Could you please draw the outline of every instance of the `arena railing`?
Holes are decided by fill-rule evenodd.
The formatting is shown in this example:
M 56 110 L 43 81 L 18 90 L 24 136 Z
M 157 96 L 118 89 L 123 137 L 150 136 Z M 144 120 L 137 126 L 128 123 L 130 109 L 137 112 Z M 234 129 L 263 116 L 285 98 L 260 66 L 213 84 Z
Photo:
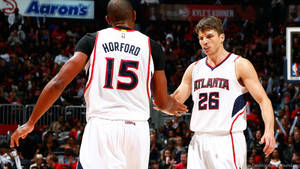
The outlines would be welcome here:
M 0 124 L 4 125 L 13 125 L 18 124 L 16 125 L 24 124 L 29 118 L 34 108 L 33 104 L 28 105 L 12 104 L 0 104 Z M 65 107 L 57 105 L 54 105 L 50 107 L 50 108 L 41 118 L 37 123 L 36 125 L 38 126 L 43 125 L 49 125 L 53 122 L 58 120 L 59 116 L 64 116 L 65 119 L 72 117 L 77 119 L 84 123 L 85 121 L 85 106 L 67 106 Z
M 0 135 L 8 131 L 12 131 L 16 129 L 17 125 L 21 125 L 25 123 L 29 118 L 33 110 L 35 105 L 31 104 L 26 105 L 14 104 L 0 104 Z M 41 118 L 37 123 L 36 126 L 40 127 L 49 126 L 53 122 L 58 120 L 60 116 L 63 116 L 65 120 L 72 118 L 77 120 L 82 123 L 86 123 L 86 106 L 65 106 L 53 105 Z M 150 127 L 154 128 L 158 128 L 162 125 L 169 119 L 173 119 L 175 116 L 170 116 L 160 112 L 151 108 L 150 115 L 151 117 L 149 121 L 150 123 Z M 182 119 L 188 122 L 191 114 L 187 113 L 187 114 L 183 115 Z

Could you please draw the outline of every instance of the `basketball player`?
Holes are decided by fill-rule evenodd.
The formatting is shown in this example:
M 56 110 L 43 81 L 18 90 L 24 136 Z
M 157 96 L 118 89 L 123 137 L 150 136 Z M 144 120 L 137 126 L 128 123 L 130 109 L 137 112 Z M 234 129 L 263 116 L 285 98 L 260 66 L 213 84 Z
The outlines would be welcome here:
M 189 146 L 188 155 L 188 169 L 218 169 L 222 168 L 231 169 L 246 169 L 246 144 L 243 132 L 246 128 L 246 103 L 243 97 L 248 91 L 260 106 L 265 127 L 264 134 L 259 144 L 265 143 L 264 152 L 267 156 L 273 151 L 275 146 L 274 131 L 274 117 L 271 103 L 259 81 L 257 74 L 252 64 L 246 59 L 229 52 L 225 50 L 223 44 L 225 37 L 220 18 L 210 16 L 200 20 L 196 27 L 197 32 L 200 44 L 207 57 L 191 64 L 187 69 L 180 85 L 172 95 L 182 104 L 188 98 L 191 93 L 194 103 L 190 126 L 191 130 L 195 132 Z
M 148 169 L 150 142 L 149 126 L 147 121 L 149 117 L 149 105 L 151 96 L 150 89 L 152 83 L 153 96 L 160 108 L 165 110 L 172 114 L 178 115 L 187 111 L 187 107 L 183 104 L 179 103 L 167 94 L 167 90 L 166 79 L 164 71 L 164 56 L 160 46 L 145 35 L 137 31 L 133 30 L 136 14 L 128 0 L 112 0 L 108 3 L 106 20 L 112 27 L 90 34 L 85 35 L 77 44 L 75 55 L 64 65 L 60 71 L 46 86 L 39 98 L 31 116 L 28 122 L 16 130 L 11 138 L 11 147 L 18 146 L 20 137 L 25 138 L 28 133 L 32 131 L 36 122 L 43 115 L 59 96 L 67 85 L 84 67 L 88 68 L 88 74 L 89 76 L 84 95 L 86 103 L 87 124 L 85 128 L 80 151 L 80 160 L 77 168 L 92 169 Z

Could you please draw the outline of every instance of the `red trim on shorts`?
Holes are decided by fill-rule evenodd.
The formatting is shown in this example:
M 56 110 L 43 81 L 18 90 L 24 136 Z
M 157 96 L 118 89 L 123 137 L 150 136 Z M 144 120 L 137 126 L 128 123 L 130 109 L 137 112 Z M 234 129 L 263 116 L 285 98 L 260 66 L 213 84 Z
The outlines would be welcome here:
M 150 38 L 148 38 L 149 53 L 148 65 L 147 80 L 146 86 L 147 92 L 149 102 L 150 104 L 150 95 L 149 86 L 150 72 L 150 67 L 151 55 L 151 51 Z
M 235 153 L 234 142 L 232 133 L 232 129 L 234 124 L 238 117 L 244 113 L 245 113 L 246 109 L 245 110 L 237 115 L 233 121 L 231 125 L 230 132 L 229 130 L 230 133 L 232 145 L 233 152 L 233 156 L 234 162 L 236 169 L 239 169 L 237 168 L 236 159 Z
M 84 90 L 84 95 L 87 89 L 90 85 L 93 78 L 94 66 L 95 62 L 96 52 L 97 43 L 99 32 L 97 32 L 96 39 L 95 38 L 94 52 L 93 62 L 92 65 L 92 69 L 90 78 L 86 87 Z
M 111 27 L 114 29 L 120 31 L 130 32 L 134 32 L 136 30 L 126 29 L 122 29 L 115 27 Z
M 234 61 L 235 63 L 236 61 L 240 56 L 237 56 Z

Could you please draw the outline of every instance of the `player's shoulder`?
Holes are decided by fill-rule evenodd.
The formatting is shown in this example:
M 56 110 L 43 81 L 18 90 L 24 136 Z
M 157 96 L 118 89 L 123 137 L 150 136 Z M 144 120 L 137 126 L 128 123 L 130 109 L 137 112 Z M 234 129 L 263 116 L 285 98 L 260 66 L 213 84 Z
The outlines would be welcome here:
M 235 55 L 233 59 L 234 59 L 235 64 L 238 65 L 251 64 L 251 62 L 246 58 L 239 55 Z
M 237 75 L 241 74 L 245 74 L 249 73 L 250 68 L 251 69 L 255 69 L 252 63 L 246 58 L 240 56 L 238 57 L 234 60 L 235 64 L 235 67 Z
M 93 32 L 91 33 L 86 33 L 82 38 L 82 39 L 90 41 L 89 40 L 95 41 L 94 40 L 96 39 L 97 33 L 98 32 Z
M 199 59 L 199 60 L 193 62 L 188 66 L 187 71 L 189 72 L 193 72 L 195 66 L 199 64 L 199 62 L 203 59 Z
M 199 59 L 193 62 L 194 63 L 190 64 L 194 66 L 204 64 L 206 61 L 206 57 Z
M 97 33 L 97 30 L 96 32 L 88 33 L 86 33 L 86 36 L 92 37 L 96 37 Z

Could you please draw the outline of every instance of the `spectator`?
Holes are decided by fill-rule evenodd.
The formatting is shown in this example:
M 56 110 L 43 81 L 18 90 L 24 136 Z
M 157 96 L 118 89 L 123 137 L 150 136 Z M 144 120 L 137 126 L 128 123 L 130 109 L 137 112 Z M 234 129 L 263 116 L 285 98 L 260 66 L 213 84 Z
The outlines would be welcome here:
M 11 91 L 6 99 L 8 103 L 13 104 L 22 104 L 20 98 L 17 97 L 15 92 L 13 91 Z
M 56 56 L 54 62 L 59 65 L 63 64 L 67 62 L 69 58 L 66 56 L 65 55 L 64 49 L 63 51 L 61 48 L 60 53 L 60 54 Z
M 47 154 L 55 152 L 57 149 L 57 142 L 55 138 L 54 140 L 53 133 L 51 132 L 46 132 L 46 133 L 43 140 L 42 146 L 40 152 L 43 156 L 46 156 Z
M 248 159 L 248 168 L 251 169 L 255 169 L 255 165 L 254 156 L 249 156 Z
M 158 161 L 156 160 L 150 160 L 150 169 L 160 169 L 161 168 Z
M 57 25 L 57 26 L 52 33 L 51 37 L 52 37 L 54 43 L 61 43 L 65 41 L 66 40 L 66 36 L 67 36 L 65 31 L 63 27 L 61 25 Z
M 155 160 L 155 161 L 159 160 L 161 155 L 160 156 L 160 151 L 162 148 L 160 144 L 158 143 L 156 134 L 153 131 L 150 136 L 150 160 Z
M 291 163 L 292 159 L 293 153 L 295 150 L 295 148 L 293 144 L 293 138 L 292 136 L 288 136 L 288 140 L 286 145 L 285 148 L 282 153 L 285 154 L 281 156 L 283 157 L 281 158 L 284 164 L 288 164 Z
M 257 130 L 255 134 L 255 137 L 253 141 L 251 146 L 249 147 L 255 149 L 256 149 L 258 154 L 264 153 L 263 152 L 263 145 L 259 144 L 260 140 L 261 140 L 262 134 L 261 130 Z
M 9 103 L 8 102 L 5 97 L 4 95 L 4 91 L 2 86 L 0 86 L 0 103 L 3 104 Z M 1 59 L 0 61 L 1 63 Z
M 253 160 L 254 164 L 258 164 L 262 163 L 262 159 L 263 160 L 261 155 L 257 153 L 257 149 L 255 147 L 254 149 L 253 147 L 252 152 L 250 156 L 252 156 L 254 161 Z
M 10 154 L 9 149 L 9 144 L 7 142 L 3 141 L 0 144 L 0 168 L 4 168 L 5 166 L 9 168 L 14 165 L 13 156 Z
M 293 169 L 298 169 L 298 168 L 300 165 L 300 156 L 299 152 L 294 152 L 293 155 L 292 159 L 292 163 Z
M 9 37 L 8 38 L 8 42 L 10 46 L 21 45 L 24 43 L 25 37 L 25 33 L 21 30 L 18 31 L 17 28 L 14 28 L 11 32 Z
M 76 169 L 77 167 L 77 161 L 75 157 L 75 155 L 72 149 L 69 148 L 65 150 L 65 155 L 63 161 L 64 161 L 63 166 L 65 168 L 72 169 Z
M 16 26 L 20 25 L 23 25 L 24 23 L 24 19 L 22 15 L 20 14 L 19 13 L 19 9 L 17 8 L 16 7 L 14 13 L 9 15 L 8 18 L 9 27 L 11 28 L 13 25 L 18 25 Z
M 166 150 L 162 150 L 164 151 L 162 152 L 160 161 L 162 165 L 162 168 L 165 169 L 170 169 L 172 166 L 174 159 L 172 156 L 173 152 L 172 153 L 171 149 L 164 149 Z
M 58 121 L 55 121 L 50 124 L 49 131 L 52 131 L 58 134 L 62 129 L 64 121 L 64 116 L 62 115 L 60 115 L 58 119 Z
M 175 160 L 177 163 L 181 161 L 181 155 L 183 151 L 184 153 L 185 149 L 183 146 L 183 142 L 181 137 L 179 136 L 175 138 L 176 145 L 175 146 L 174 152 L 175 156 Z
M 45 164 L 43 162 L 43 155 L 41 154 L 36 154 L 34 158 L 34 163 L 30 165 L 29 169 L 37 168 L 35 169 L 41 169 L 45 168 Z
M 280 159 L 279 158 L 279 154 L 278 149 L 275 149 L 272 154 L 272 157 L 270 163 L 272 166 L 279 167 L 279 166 L 281 163 Z
M 57 158 L 55 154 L 53 153 L 49 153 L 46 158 L 46 162 L 48 167 L 52 169 L 63 169 L 63 168 L 62 164 L 59 163 Z
M 181 162 L 176 165 L 175 168 L 176 169 L 186 169 L 187 167 L 187 153 L 184 151 L 182 151 L 180 156 L 180 160 Z
M 294 143 L 295 149 L 299 154 L 300 150 L 300 131 L 296 131 L 295 129 L 293 140 L 294 138 Z

